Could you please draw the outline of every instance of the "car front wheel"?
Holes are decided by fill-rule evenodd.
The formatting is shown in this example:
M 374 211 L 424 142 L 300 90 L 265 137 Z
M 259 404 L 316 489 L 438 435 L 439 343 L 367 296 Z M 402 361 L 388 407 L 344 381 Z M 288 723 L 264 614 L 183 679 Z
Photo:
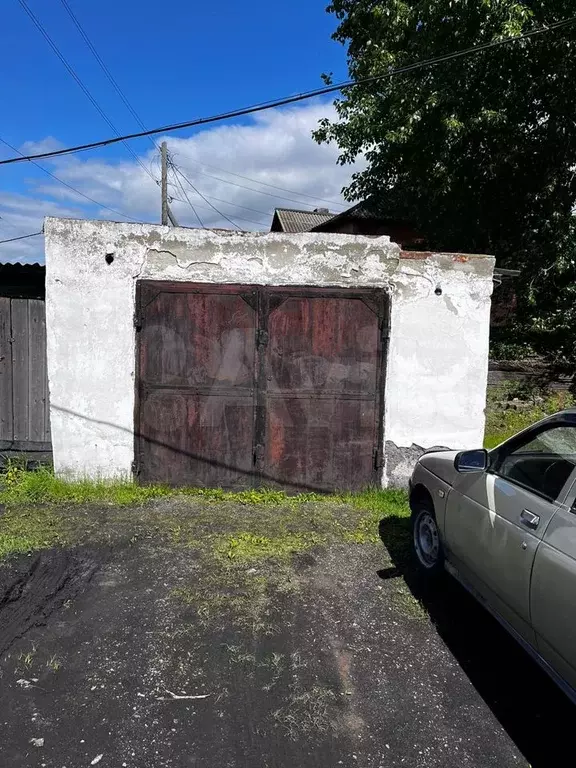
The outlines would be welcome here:
M 435 518 L 434 512 L 429 506 L 420 504 L 412 511 L 412 543 L 418 566 L 430 575 L 436 575 L 443 571 L 444 559 L 439 531 Z

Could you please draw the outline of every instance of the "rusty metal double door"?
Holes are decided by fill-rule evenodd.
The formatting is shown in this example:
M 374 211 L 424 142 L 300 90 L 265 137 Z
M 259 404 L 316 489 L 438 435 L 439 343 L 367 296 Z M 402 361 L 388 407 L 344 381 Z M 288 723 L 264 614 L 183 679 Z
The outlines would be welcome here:
M 137 288 L 137 353 L 135 469 L 141 481 L 237 489 L 264 485 L 295 490 L 359 489 L 379 482 L 383 391 L 383 368 L 387 335 L 387 306 L 384 292 L 341 289 L 278 288 L 139 281 Z

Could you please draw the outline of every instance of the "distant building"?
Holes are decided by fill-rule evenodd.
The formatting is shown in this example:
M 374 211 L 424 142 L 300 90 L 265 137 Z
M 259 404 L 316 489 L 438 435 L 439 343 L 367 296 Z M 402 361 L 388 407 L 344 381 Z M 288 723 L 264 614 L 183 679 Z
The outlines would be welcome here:
M 328 222 L 337 215 L 332 213 L 326 208 L 318 208 L 312 211 L 292 209 L 277 208 L 274 213 L 270 231 L 273 232 L 296 233 L 314 231 L 315 227 L 324 223 Z
M 410 222 L 397 218 L 391 218 L 374 200 L 363 201 L 340 213 L 332 213 L 326 208 L 318 208 L 311 211 L 276 208 L 270 232 L 285 232 L 289 233 L 306 232 L 338 233 L 371 236 L 388 236 L 392 242 L 399 244 L 403 249 L 421 251 L 425 246 L 425 239 Z M 495 292 L 492 299 L 491 326 L 505 326 L 513 320 L 517 305 L 516 294 L 512 280 L 521 273 L 517 270 L 495 268 L 494 275 Z
M 355 234 L 373 236 L 388 236 L 392 242 L 398 243 L 404 248 L 418 248 L 423 246 L 424 239 L 409 222 L 385 214 L 378 205 L 369 201 L 363 201 L 340 213 L 334 213 L 325 208 L 319 208 L 309 211 L 276 208 L 271 227 L 271 232 L 315 232 Z

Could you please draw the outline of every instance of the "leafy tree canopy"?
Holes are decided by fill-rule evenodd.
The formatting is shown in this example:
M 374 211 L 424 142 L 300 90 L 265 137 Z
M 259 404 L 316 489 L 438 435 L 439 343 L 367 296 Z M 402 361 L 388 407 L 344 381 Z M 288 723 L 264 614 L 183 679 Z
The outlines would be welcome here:
M 576 200 L 576 29 L 574 25 L 415 71 L 350 88 L 336 101 L 337 121 L 323 120 L 314 136 L 318 142 L 336 141 L 343 165 L 364 158 L 345 193 L 349 201 L 370 198 L 380 201 L 391 213 L 409 218 L 427 237 L 432 248 L 495 253 L 500 266 L 521 267 L 521 319 L 536 345 L 563 363 L 576 361 L 576 251 L 573 210 Z M 576 15 L 574 0 L 333 0 L 328 9 L 339 21 L 333 38 L 347 46 L 349 73 L 353 80 L 384 74 L 391 69 L 473 46 L 521 34 Z

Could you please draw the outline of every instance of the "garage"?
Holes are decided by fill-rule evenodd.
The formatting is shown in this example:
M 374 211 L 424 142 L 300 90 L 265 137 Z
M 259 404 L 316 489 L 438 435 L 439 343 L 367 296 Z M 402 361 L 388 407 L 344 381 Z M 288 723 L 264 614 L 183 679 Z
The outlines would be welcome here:
M 482 444 L 488 363 L 490 307 L 494 261 L 492 256 L 403 251 L 387 238 L 327 233 L 247 233 L 171 228 L 152 225 L 48 218 L 45 223 L 47 348 L 54 469 L 59 476 L 116 479 L 234 489 L 273 487 L 294 491 L 357 490 L 368 486 L 405 487 L 417 457 L 433 446 L 464 448 Z
M 383 369 L 388 332 L 388 304 L 385 290 L 328 289 L 222 285 L 142 280 L 136 286 L 137 365 L 136 369 L 135 468 L 139 481 L 238 489 L 263 485 L 301 491 L 353 490 L 380 483 L 383 399 Z

